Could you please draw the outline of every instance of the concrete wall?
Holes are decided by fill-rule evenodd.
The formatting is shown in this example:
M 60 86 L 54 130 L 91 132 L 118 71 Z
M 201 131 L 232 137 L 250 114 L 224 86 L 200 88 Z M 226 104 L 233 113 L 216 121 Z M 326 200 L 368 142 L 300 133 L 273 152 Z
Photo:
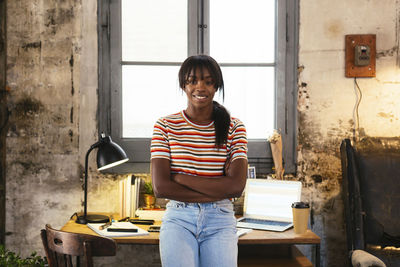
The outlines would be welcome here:
M 73 0 L 63 1 L 49 1 L 45 0 L 27 1 L 13 1 L 7 1 L 8 64 L 7 83 L 10 89 L 9 97 L 10 125 L 7 137 L 7 188 L 6 245 L 10 248 L 15 248 L 26 254 L 33 250 L 41 251 L 40 230 L 47 223 L 60 228 L 74 212 L 82 210 L 81 203 L 83 199 L 82 186 L 85 153 L 97 139 L 96 119 L 97 103 L 97 6 L 96 0 L 86 1 Z M 119 177 L 109 176 L 99 180 L 99 174 L 93 170 L 95 166 L 95 153 L 92 153 L 90 159 L 91 170 L 89 182 L 89 211 L 101 210 L 114 211 L 118 208 L 116 180 Z
M 10 126 L 7 137 L 7 177 L 6 246 L 27 256 L 33 249 L 43 254 L 39 233 L 46 223 L 60 228 L 74 212 L 81 210 L 84 157 L 89 146 L 97 140 L 96 118 L 97 100 L 97 61 L 96 0 L 30 0 L 8 0 L 7 5 L 8 62 L 7 81 L 9 92 Z M 398 137 L 400 109 L 396 103 L 400 96 L 399 46 L 400 4 L 398 0 L 355 0 L 351 1 L 301 0 L 300 5 L 299 88 L 298 97 L 298 173 L 296 179 L 303 181 L 305 187 L 304 198 L 313 204 L 313 228 L 322 238 L 321 252 L 323 266 L 342 266 L 346 257 L 343 218 L 343 206 L 340 193 L 341 175 L 339 152 L 340 141 L 346 137 L 352 137 L 355 118 L 353 112 L 356 101 L 354 80 L 344 76 L 344 34 L 377 34 L 377 78 L 358 79 L 363 96 L 359 109 L 360 130 L 356 136 L 381 136 Z M 118 206 L 117 200 L 117 180 L 121 177 L 110 175 L 101 175 L 94 170 L 94 152 L 90 160 L 91 169 L 89 183 L 89 211 L 116 211 Z M 139 266 L 158 265 L 157 247 L 141 246 L 121 246 L 115 258 L 102 260 L 104 266 L 122 266 L 122 261 Z
M 298 118 L 298 171 L 297 178 L 303 181 L 306 187 L 305 198 L 310 200 L 313 206 L 314 221 L 313 230 L 322 237 L 321 252 L 325 266 L 344 266 L 343 259 L 346 255 L 342 197 L 341 192 L 341 170 L 339 152 L 340 141 L 344 138 L 353 138 L 353 129 L 357 121 L 354 109 L 357 100 L 356 89 L 353 78 L 345 78 L 345 34 L 376 34 L 377 44 L 376 78 L 358 78 L 357 80 L 363 96 L 359 106 L 359 128 L 355 135 L 356 139 L 367 137 L 399 137 L 400 121 L 400 107 L 398 103 L 400 96 L 399 40 L 400 32 L 400 2 L 395 0 L 382 1 L 376 0 L 337 1 L 317 0 L 301 0 L 300 5 Z
M 79 153 L 80 85 L 79 79 L 80 69 L 80 56 L 82 52 L 81 23 L 81 3 L 72 1 L 7 1 L 7 33 L 8 37 L 7 48 L 8 52 L 7 59 L 7 84 L 10 89 L 9 94 L 10 126 L 7 137 L 7 182 L 6 230 L 8 234 L 6 241 L 7 247 L 17 249 L 26 255 L 31 249 L 40 250 L 40 230 L 47 222 L 59 227 L 67 217 L 80 208 L 80 193 L 82 170 Z

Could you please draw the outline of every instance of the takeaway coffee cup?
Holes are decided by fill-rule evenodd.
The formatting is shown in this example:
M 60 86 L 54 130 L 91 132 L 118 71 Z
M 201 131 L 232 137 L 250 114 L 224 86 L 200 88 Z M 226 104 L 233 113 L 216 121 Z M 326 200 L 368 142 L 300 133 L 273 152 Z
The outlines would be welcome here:
M 294 228 L 294 232 L 297 234 L 301 234 L 306 232 L 308 224 L 309 210 L 310 210 L 309 205 L 308 203 L 302 202 L 296 202 L 292 203 L 293 222 Z

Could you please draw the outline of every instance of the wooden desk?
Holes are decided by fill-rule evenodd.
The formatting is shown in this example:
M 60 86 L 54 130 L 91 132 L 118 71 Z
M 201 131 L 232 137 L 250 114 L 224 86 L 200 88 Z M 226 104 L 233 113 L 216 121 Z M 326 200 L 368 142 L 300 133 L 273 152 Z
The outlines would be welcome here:
M 246 266 L 250 267 L 263 266 L 312 266 L 311 262 L 293 245 L 300 244 L 306 244 L 315 246 L 315 266 L 319 267 L 320 263 L 320 239 L 316 234 L 309 230 L 305 233 L 301 235 L 294 234 L 293 228 L 284 232 L 261 231 L 255 230 L 247 234 L 240 237 L 238 242 L 239 248 L 239 255 L 238 266 L 242 267 Z M 113 239 L 119 244 L 146 244 L 159 245 L 159 233 L 149 233 L 149 235 L 132 237 L 119 237 Z M 73 220 L 69 220 L 61 229 L 63 231 L 96 235 L 98 235 L 85 225 L 78 224 Z M 140 227 L 147 230 L 149 225 L 137 225 Z M 161 222 L 156 222 L 155 225 L 160 225 Z
M 159 233 L 150 232 L 149 235 L 140 236 L 126 237 L 120 237 L 112 238 L 119 244 L 149 244 L 158 245 L 159 243 Z M 74 220 L 69 220 L 61 229 L 62 231 L 78 233 L 82 233 L 94 235 L 98 235 L 86 225 L 81 224 L 77 224 Z M 148 231 L 149 225 L 136 225 L 139 227 Z M 160 222 L 156 222 L 155 225 L 159 225 L 162 223 Z

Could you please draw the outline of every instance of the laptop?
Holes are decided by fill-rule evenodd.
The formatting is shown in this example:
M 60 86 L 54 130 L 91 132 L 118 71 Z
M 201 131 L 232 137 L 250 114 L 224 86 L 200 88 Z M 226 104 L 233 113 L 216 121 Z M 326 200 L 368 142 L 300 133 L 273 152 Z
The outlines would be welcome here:
M 243 216 L 237 220 L 237 228 L 246 228 L 262 230 L 266 230 L 282 232 L 293 226 L 293 220 L 291 203 L 300 201 L 302 184 L 298 181 L 287 181 L 267 179 L 247 179 L 245 191 L 245 198 L 244 203 Z

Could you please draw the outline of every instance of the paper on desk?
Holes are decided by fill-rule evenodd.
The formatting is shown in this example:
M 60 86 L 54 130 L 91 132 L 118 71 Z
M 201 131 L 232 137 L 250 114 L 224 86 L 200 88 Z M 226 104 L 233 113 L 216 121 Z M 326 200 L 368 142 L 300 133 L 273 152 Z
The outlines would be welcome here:
M 100 230 L 99 227 L 104 224 L 102 223 L 88 223 L 87 226 L 91 229 L 97 233 L 102 236 L 109 237 L 126 237 L 133 236 L 148 235 L 149 233 L 145 230 L 129 222 L 113 222 L 111 226 L 109 227 L 118 228 L 127 228 L 138 229 L 138 232 L 108 232 L 107 229 Z

